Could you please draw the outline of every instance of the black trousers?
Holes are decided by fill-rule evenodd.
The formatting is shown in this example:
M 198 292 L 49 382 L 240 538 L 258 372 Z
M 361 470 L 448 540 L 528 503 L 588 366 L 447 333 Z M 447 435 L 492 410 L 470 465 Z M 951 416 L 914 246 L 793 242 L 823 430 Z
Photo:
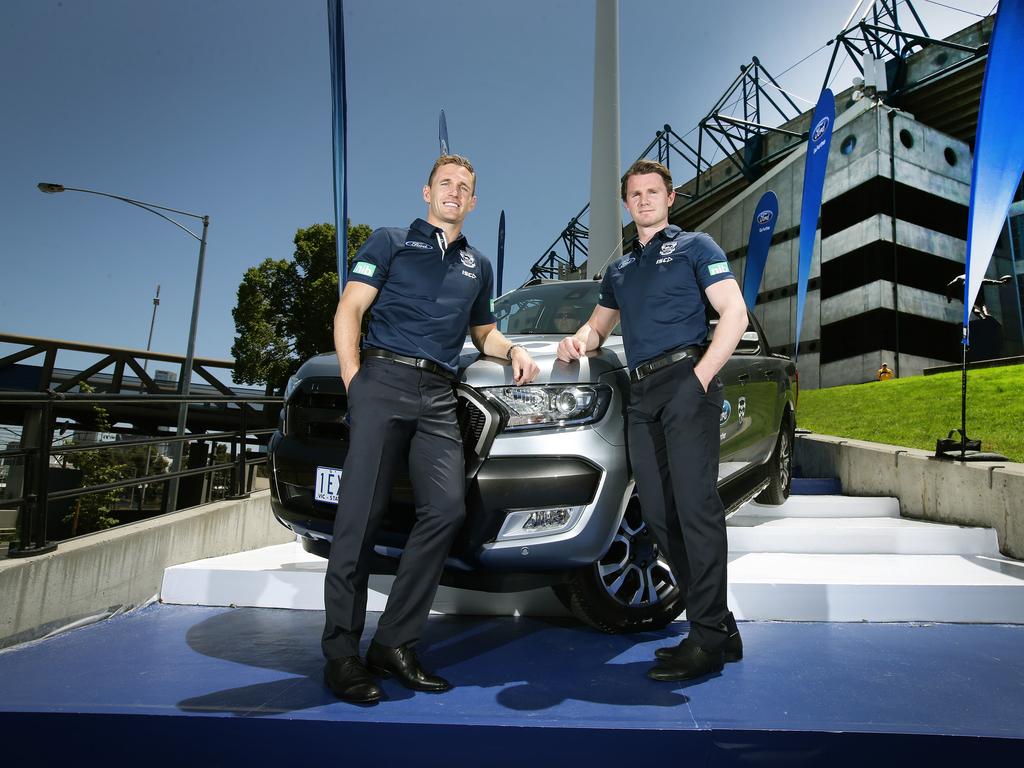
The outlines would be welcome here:
M 396 469 L 407 456 L 417 518 L 408 540 L 374 640 L 390 648 L 417 641 L 426 621 L 451 544 L 465 516 L 465 469 L 452 383 L 443 376 L 384 359 L 371 358 L 364 361 L 349 387 L 350 446 L 343 469 L 331 551 L 325 581 L 326 622 L 322 642 L 322 651 L 327 659 L 357 655 L 365 620 L 369 561 L 377 529 L 389 502 Z
M 690 637 L 702 647 L 712 649 L 720 647 L 735 624 L 727 605 L 727 539 L 724 508 L 717 490 L 720 445 L 719 420 L 724 398 L 723 384 L 716 375 L 706 393 L 693 371 L 694 361 L 686 359 L 658 371 L 631 385 L 628 425 L 629 454 L 644 518 L 671 566 L 686 597 L 686 612 L 691 624 Z

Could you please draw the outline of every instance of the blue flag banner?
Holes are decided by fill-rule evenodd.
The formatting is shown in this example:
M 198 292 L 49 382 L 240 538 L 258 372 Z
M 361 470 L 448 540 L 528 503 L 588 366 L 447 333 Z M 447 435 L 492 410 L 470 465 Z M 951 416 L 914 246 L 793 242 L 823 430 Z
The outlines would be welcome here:
M 761 282 L 778 214 L 778 199 L 774 191 L 768 190 L 762 196 L 756 205 L 751 224 L 743 276 L 743 296 L 748 309 L 753 309 Z
M 327 0 L 330 48 L 332 99 L 332 113 L 334 200 L 336 232 L 336 252 L 339 280 L 339 295 L 343 291 L 347 278 L 347 151 L 346 134 L 347 114 L 345 68 L 343 0 Z
M 440 112 L 439 121 L 439 135 L 440 155 L 446 155 L 450 154 L 449 147 L 448 131 L 447 128 L 446 118 L 443 108 Z
M 818 220 L 822 200 L 823 188 L 835 115 L 835 104 L 833 92 L 826 88 L 821 93 L 811 120 L 804 174 L 800 224 L 800 230 L 794 358 L 798 358 L 804 308 Z
M 505 213 L 503 209 L 500 214 L 498 230 L 498 235 L 496 265 L 496 297 L 502 295 L 502 285 L 504 258 L 505 236 Z
M 1020 125 L 1020 91 L 1024 76 L 1024 58 L 1021 54 L 1021 47 L 1024 43 L 1024 0 L 1003 0 L 999 5 L 988 53 L 981 96 L 973 162 L 966 253 L 964 305 L 964 344 L 968 343 L 970 314 L 1024 169 L 1024 132 Z

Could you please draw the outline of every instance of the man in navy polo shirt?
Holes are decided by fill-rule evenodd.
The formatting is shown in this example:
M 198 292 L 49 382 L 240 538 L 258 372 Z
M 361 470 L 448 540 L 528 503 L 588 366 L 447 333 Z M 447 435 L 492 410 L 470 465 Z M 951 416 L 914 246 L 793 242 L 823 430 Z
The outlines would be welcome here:
M 447 681 L 422 669 L 413 648 L 428 616 L 446 556 L 464 517 L 464 461 L 453 386 L 467 331 L 482 354 L 509 360 L 514 384 L 529 383 L 539 371 L 526 349 L 510 343 L 497 329 L 490 305 L 494 279 L 489 261 L 468 243 L 461 231 L 465 217 L 475 206 L 475 172 L 467 159 L 447 154 L 437 160 L 422 191 L 428 215 L 405 228 L 378 228 L 358 252 L 334 319 L 334 339 L 348 399 L 350 436 L 325 583 L 326 623 L 322 641 L 327 686 L 342 700 L 373 704 L 383 695 L 373 676 L 392 677 L 414 691 L 441 692 L 451 687 Z M 416 521 L 409 535 L 387 603 L 363 665 L 358 645 L 364 625 L 369 567 L 376 530 L 388 504 L 395 470 L 407 458 L 416 506 Z M 372 305 L 373 309 L 361 355 L 360 332 L 363 315 Z
M 742 658 L 742 642 L 727 603 L 727 543 L 724 508 L 717 492 L 720 441 L 719 419 L 723 403 L 723 385 L 717 374 L 734 350 L 748 323 L 744 300 L 721 248 L 707 234 L 687 232 L 667 223 L 675 195 L 669 170 L 659 163 L 640 160 L 629 169 L 622 182 L 622 198 L 637 227 L 637 241 L 633 248 L 605 271 L 599 301 L 587 323 L 559 343 L 558 356 L 567 363 L 600 346 L 620 319 L 631 381 L 628 421 L 629 454 L 644 517 L 684 590 L 691 633 L 676 647 L 657 651 L 660 663 L 647 673 L 652 679 L 673 681 L 694 679 L 721 670 L 725 662 Z M 707 347 L 706 300 L 721 316 L 711 344 Z

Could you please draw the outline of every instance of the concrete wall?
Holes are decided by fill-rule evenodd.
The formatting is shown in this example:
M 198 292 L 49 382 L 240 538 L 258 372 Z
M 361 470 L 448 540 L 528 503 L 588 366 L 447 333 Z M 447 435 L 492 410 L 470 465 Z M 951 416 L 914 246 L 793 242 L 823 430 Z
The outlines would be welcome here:
M 860 496 L 889 496 L 898 497 L 902 516 L 955 524 L 988 527 L 996 530 L 1001 552 L 1010 557 L 1024 560 L 1024 464 L 1009 462 L 953 462 L 934 459 L 931 452 L 888 445 L 815 434 L 802 434 L 797 436 L 794 460 L 797 475 L 808 477 L 839 477 L 845 494 Z
M 244 500 L 220 502 L 170 514 L 86 536 L 61 544 L 56 551 L 39 557 L 0 560 L 0 648 L 37 638 L 78 621 L 117 612 L 143 604 L 158 594 L 164 570 L 167 566 L 292 541 L 295 536 L 275 520 L 271 512 L 269 491 L 261 491 Z

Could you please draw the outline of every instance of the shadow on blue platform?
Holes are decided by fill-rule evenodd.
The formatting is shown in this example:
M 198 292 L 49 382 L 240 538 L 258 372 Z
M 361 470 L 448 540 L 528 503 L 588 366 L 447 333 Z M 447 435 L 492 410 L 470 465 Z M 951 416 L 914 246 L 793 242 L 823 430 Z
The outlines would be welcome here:
M 664 644 L 669 632 L 611 636 L 594 632 L 568 620 L 516 619 L 497 622 L 471 617 L 435 617 L 428 623 L 419 654 L 424 665 L 449 678 L 459 688 L 496 689 L 495 702 L 511 711 L 544 711 L 570 700 L 617 706 L 677 707 L 690 701 L 677 687 L 645 681 L 644 674 L 654 663 L 650 653 L 632 661 L 636 644 Z M 323 658 L 318 644 L 324 618 L 321 612 L 289 612 L 260 609 L 237 609 L 207 618 L 189 629 L 185 640 L 192 650 L 205 656 L 242 665 L 281 672 L 294 677 L 221 690 L 180 701 L 177 706 L 185 712 L 217 712 L 256 717 L 310 709 L 337 702 L 322 684 Z M 389 702 L 409 700 L 415 695 L 392 681 L 383 681 Z M 370 614 L 364 636 L 363 653 L 376 625 L 377 615 Z

